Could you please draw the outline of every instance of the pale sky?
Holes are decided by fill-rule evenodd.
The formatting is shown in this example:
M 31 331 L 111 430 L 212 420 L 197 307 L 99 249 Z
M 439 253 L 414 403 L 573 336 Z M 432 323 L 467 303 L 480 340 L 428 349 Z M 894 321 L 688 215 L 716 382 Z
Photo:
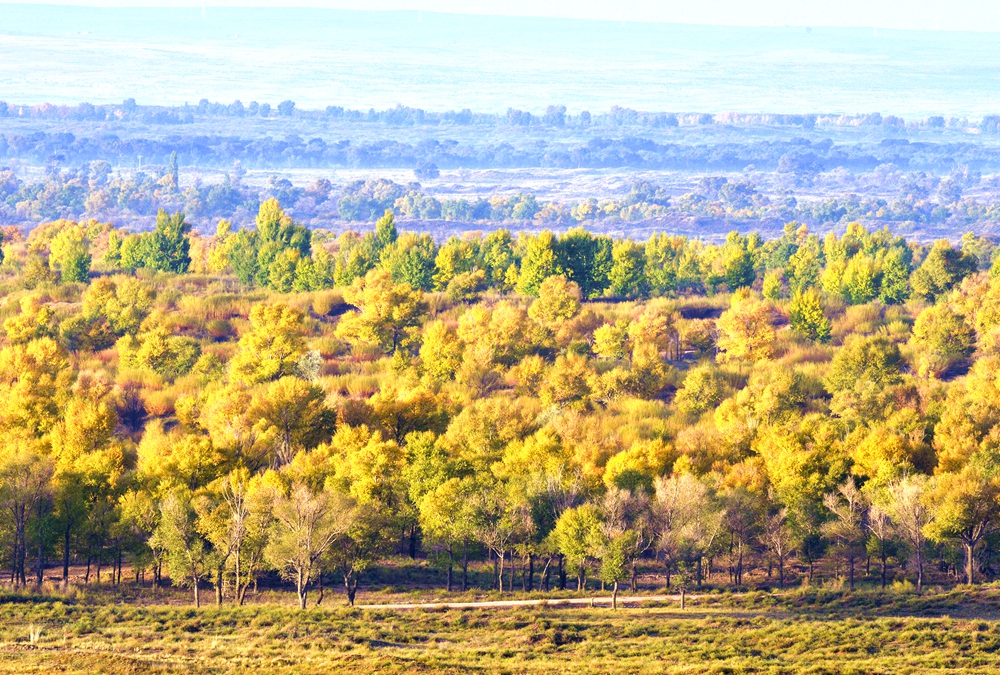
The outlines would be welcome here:
M 110 0 L 19 0 L 23 3 L 117 6 L 302 6 L 365 10 L 417 10 L 469 14 L 488 14 L 598 19 L 635 22 L 654 22 L 762 26 L 847 26 L 898 29 L 1000 31 L 1000 2 L 996 0 L 905 0 L 837 0 L 831 3 L 808 0 L 473 0 L 293 0 L 289 3 L 270 0 Z M 0 0 L 1 5 L 12 0 Z

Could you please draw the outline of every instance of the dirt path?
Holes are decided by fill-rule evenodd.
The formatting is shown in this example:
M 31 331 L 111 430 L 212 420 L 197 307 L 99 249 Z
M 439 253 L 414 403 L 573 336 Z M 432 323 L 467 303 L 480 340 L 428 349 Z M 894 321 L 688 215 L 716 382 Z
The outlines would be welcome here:
M 543 606 L 583 606 L 612 605 L 612 596 L 600 597 L 562 598 L 545 598 L 525 600 L 458 602 L 397 603 L 375 604 L 357 604 L 356 609 L 381 609 L 398 610 L 421 609 L 466 609 L 489 608 L 509 608 Z M 635 606 L 645 602 L 673 602 L 680 603 L 680 594 L 674 595 L 625 596 L 618 596 L 618 604 Z M 686 599 L 693 599 L 698 596 L 688 594 Z

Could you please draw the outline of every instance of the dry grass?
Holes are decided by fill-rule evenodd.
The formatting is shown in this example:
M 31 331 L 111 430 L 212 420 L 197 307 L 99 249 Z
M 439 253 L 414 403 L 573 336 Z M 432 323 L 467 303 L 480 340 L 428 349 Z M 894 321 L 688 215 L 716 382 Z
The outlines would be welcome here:
M 343 607 L 297 610 L 286 605 L 210 608 L 94 603 L 51 598 L 0 604 L 0 673 L 310 673 L 813 673 L 987 673 L 1000 669 L 1000 631 L 994 590 L 982 589 L 924 595 L 814 592 L 723 594 L 691 598 L 685 611 L 674 603 L 637 608 L 547 608 L 423 611 L 357 610 Z

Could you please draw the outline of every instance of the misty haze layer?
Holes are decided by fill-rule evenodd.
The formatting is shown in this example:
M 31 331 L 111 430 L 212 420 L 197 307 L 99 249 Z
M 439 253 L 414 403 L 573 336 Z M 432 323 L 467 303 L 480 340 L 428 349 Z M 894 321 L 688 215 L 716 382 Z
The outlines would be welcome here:
M 725 28 L 544 19 L 479 17 L 407 12 L 376 13 L 296 9 L 102 9 L 0 5 L 0 90 L 3 99 L 20 103 L 117 102 L 131 96 L 143 103 L 176 105 L 201 100 L 295 100 L 300 107 L 321 108 L 331 104 L 383 108 L 399 103 L 437 110 L 466 108 L 500 112 L 510 106 L 537 111 L 554 102 L 572 110 L 605 110 L 614 105 L 650 110 L 789 112 L 884 112 L 911 118 L 939 114 L 978 118 L 1000 110 L 1000 36 L 990 34 L 787 28 Z

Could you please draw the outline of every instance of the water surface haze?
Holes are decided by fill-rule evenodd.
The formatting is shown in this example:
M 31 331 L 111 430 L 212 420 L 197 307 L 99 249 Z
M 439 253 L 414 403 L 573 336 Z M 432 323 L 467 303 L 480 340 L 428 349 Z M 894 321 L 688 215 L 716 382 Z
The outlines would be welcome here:
M 1000 110 L 1000 38 L 998 34 L 803 27 L 750 28 L 438 14 L 425 12 L 361 12 L 317 9 L 243 8 L 104 8 L 0 4 L 0 99 L 23 104 L 115 103 L 132 96 L 144 104 L 180 105 L 201 100 L 279 102 L 288 98 L 304 109 L 336 105 L 365 109 L 407 105 L 431 110 L 466 109 L 498 113 L 512 107 L 538 112 L 550 104 L 564 104 L 572 111 L 602 111 L 616 105 L 651 111 L 822 113 L 878 112 L 912 118 L 939 115 L 977 118 Z

